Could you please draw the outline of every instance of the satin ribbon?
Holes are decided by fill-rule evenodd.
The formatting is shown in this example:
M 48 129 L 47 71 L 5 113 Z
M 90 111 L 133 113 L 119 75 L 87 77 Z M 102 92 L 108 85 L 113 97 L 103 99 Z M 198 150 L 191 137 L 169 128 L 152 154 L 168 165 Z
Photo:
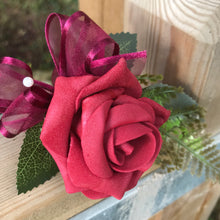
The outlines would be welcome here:
M 55 66 L 52 77 L 52 82 L 54 82 L 57 76 L 66 76 L 64 77 L 80 76 L 90 74 L 101 76 L 111 69 L 122 57 L 127 61 L 127 65 L 133 74 L 137 75 L 141 73 L 145 64 L 146 58 L 146 51 L 118 55 L 120 49 L 117 43 L 111 38 L 85 14 L 79 11 L 69 17 L 55 13 L 50 14 L 46 22 L 45 29 L 46 41 Z M 22 80 L 26 77 L 33 78 L 31 68 L 23 62 L 14 58 L 9 57 L 5 57 L 0 60 L 0 113 L 2 113 L 0 124 L 0 132 L 6 137 L 11 138 L 33 126 L 43 120 L 53 95 L 53 87 L 40 81 L 34 80 L 34 85 L 29 88 L 25 87 Z

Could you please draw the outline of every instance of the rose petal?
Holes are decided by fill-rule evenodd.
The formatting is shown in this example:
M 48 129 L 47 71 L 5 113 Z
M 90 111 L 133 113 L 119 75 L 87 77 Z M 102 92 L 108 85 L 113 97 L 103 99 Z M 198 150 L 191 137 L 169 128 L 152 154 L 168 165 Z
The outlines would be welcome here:
M 82 88 L 89 84 L 94 80 L 94 76 L 86 76 L 82 77 L 58 77 L 55 84 L 55 91 L 46 115 L 41 134 L 41 139 L 43 144 L 48 150 L 53 152 L 52 155 L 57 154 L 67 158 L 67 154 L 68 156 L 69 140 L 70 130 L 73 117 L 76 112 L 75 103 L 76 98 Z
M 90 117 L 87 121 L 82 121 L 82 132 L 81 142 L 84 158 L 85 161 L 88 167 L 91 171 L 93 173 L 99 177 L 106 178 L 110 178 L 113 174 L 113 170 L 109 167 L 109 163 L 106 157 L 103 142 L 105 126 L 106 119 L 108 115 L 109 109 L 113 101 L 112 100 L 108 100 L 100 105 Z M 82 114 L 82 120 L 84 118 Z
M 82 102 L 82 120 L 85 124 L 89 118 L 97 108 L 105 102 L 109 100 L 111 100 L 113 103 L 112 99 L 113 100 L 123 93 L 124 91 L 124 89 L 123 88 L 120 88 L 116 89 L 109 89 L 104 91 L 100 93 L 97 93 L 91 96 L 85 98 Z
M 131 73 L 129 69 L 127 67 L 126 62 L 123 58 L 121 59 L 120 59 L 117 65 L 116 65 L 109 71 L 101 77 L 97 77 L 97 80 L 92 83 L 89 85 L 83 88 L 78 97 L 76 101 L 76 105 L 78 109 L 81 105 L 81 101 L 86 97 L 96 94 L 96 93 L 105 91 L 107 89 L 117 89 L 121 88 L 125 89 L 124 94 L 131 96 L 135 98 L 139 98 L 140 97 L 142 93 L 142 89 L 138 81 L 135 76 Z
M 128 186 L 128 190 L 129 190 L 135 187 L 136 186 L 138 181 L 141 177 L 144 172 L 140 171 L 136 171 L 134 172 L 133 173 L 132 180 L 130 182 Z
M 167 121 L 170 115 L 170 111 L 166 109 L 154 101 L 146 97 L 143 97 L 139 99 L 141 102 L 148 103 L 150 105 L 151 105 L 155 112 L 156 117 L 154 125 L 157 127 L 159 127 Z
M 91 199 L 98 199 L 105 198 L 111 196 L 111 195 L 101 193 L 96 191 L 90 190 L 85 190 L 87 191 L 82 191 L 82 193 L 86 196 Z M 138 180 L 139 180 L 143 173 L 144 172 L 138 171 L 134 172 L 133 172 L 132 176 L 126 191 L 127 191 L 133 188 L 137 185 Z M 123 195 L 120 197 L 116 197 L 117 199 L 121 199 Z
M 151 133 L 152 131 L 152 129 L 148 128 L 145 124 L 137 123 L 134 123 L 130 124 L 122 126 L 115 128 L 115 145 L 120 145 L 122 144 L 130 141 L 140 137 L 148 133 Z
M 137 123 L 132 123 L 134 124 L 130 124 L 113 129 L 105 135 L 105 144 L 107 153 L 109 158 L 111 162 L 119 166 L 124 164 L 126 158 L 125 157 L 126 155 L 130 155 L 133 151 L 135 148 L 135 146 L 130 145 L 128 142 L 132 140 L 136 139 L 148 133 L 149 132 L 150 134 L 152 130 L 145 126 L 141 124 Z
M 132 172 L 138 170 L 143 170 L 152 158 L 155 152 L 157 145 L 154 135 L 151 133 L 147 133 L 147 134 L 140 137 L 129 142 L 134 148 L 134 150 L 131 155 L 127 156 L 123 165 L 119 166 L 115 164 L 112 164 L 112 167 L 115 171 L 120 172 Z
M 108 157 L 109 160 L 113 163 L 114 163 L 118 165 L 120 165 L 124 164 L 125 156 L 123 153 L 121 155 L 120 152 L 118 152 L 116 153 L 114 141 L 114 129 L 112 129 L 112 130 L 106 133 L 104 137 L 104 144 Z
M 105 144 L 107 152 L 109 158 L 112 163 L 112 168 L 117 171 L 122 172 L 128 172 L 132 171 L 137 170 L 145 171 L 151 166 L 159 152 L 161 145 L 161 139 L 160 134 L 158 130 L 155 126 L 151 126 L 150 123 L 144 123 L 147 125 L 140 124 L 135 122 L 134 124 L 123 126 L 110 131 L 111 132 L 106 133 L 105 138 L 106 143 Z M 131 144 L 133 142 L 130 140 L 136 140 L 139 138 L 143 138 L 144 135 L 149 135 L 155 143 L 151 142 L 151 144 L 147 142 L 146 144 L 142 146 L 143 150 L 139 144 L 140 143 L 135 143 Z M 130 146 L 128 150 L 123 148 L 128 146 L 129 144 L 133 149 L 132 153 L 129 157 L 125 155 L 130 153 Z M 122 149 L 125 152 L 122 155 Z M 143 145 L 145 140 L 142 139 Z M 155 140 L 154 135 L 157 135 Z M 120 144 L 123 145 L 121 149 Z M 116 143 L 113 143 L 115 139 Z M 127 141 L 126 145 L 125 144 L 126 140 Z
M 111 195 L 109 195 L 95 191 L 91 190 L 86 190 L 81 192 L 87 197 L 91 199 L 97 199 L 106 198 L 110 196 Z
M 142 122 L 144 121 L 153 123 L 153 119 L 149 112 L 141 107 L 137 105 L 131 104 L 122 104 L 124 105 L 119 105 L 112 108 L 111 109 L 109 113 L 108 119 L 106 123 L 106 129 L 105 127 L 106 132 L 110 130 L 111 129 L 125 125 L 138 122 Z
M 154 136 L 157 143 L 156 144 L 157 147 L 156 148 L 154 154 L 151 159 L 143 170 L 149 169 L 152 165 L 157 157 L 160 151 L 162 144 L 162 140 L 161 135 L 157 127 L 149 123 L 145 123 L 147 127 L 151 128 L 152 130 L 152 132 Z
M 115 100 L 114 101 L 113 106 L 127 104 L 133 104 L 137 105 L 141 107 L 145 110 L 151 115 L 153 123 L 155 120 L 155 112 L 152 106 L 146 102 L 141 101 L 141 97 L 140 99 L 137 99 L 133 97 L 126 95 L 121 95 Z
M 72 193 L 79 192 L 83 190 L 86 190 L 82 187 L 78 187 L 73 184 L 67 171 L 67 158 L 61 156 L 57 154 L 53 154 L 55 153 L 51 151 L 48 152 L 52 155 L 53 155 L 53 158 L 56 162 L 61 174 L 64 181 L 65 187 L 67 193 Z
M 133 146 L 130 144 L 126 142 L 127 143 L 124 143 L 119 146 L 116 146 L 116 148 L 119 147 L 122 152 L 124 152 L 124 153 L 126 156 L 131 155 L 134 150 L 134 146 Z

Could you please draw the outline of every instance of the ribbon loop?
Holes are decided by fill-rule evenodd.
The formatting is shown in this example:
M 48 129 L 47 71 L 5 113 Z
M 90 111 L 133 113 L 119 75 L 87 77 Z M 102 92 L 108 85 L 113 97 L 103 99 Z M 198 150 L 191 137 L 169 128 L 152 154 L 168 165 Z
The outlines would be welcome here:
M 32 77 L 32 73 L 31 69 L 28 65 L 21 61 L 14 58 L 8 57 L 3 57 L 0 61 L 0 112 L 2 115 L 0 122 L 0 132 L 6 137 L 10 138 L 31 127 L 43 120 L 45 114 L 49 105 L 53 92 L 53 87 L 49 85 L 35 80 L 34 83 L 35 85 L 29 88 L 24 86 L 23 79 L 27 77 Z
M 135 75 L 140 74 L 143 69 L 146 59 L 146 51 L 128 54 L 119 55 L 119 47 L 117 43 L 86 15 L 82 12 L 78 11 L 68 18 L 58 14 L 51 14 L 48 18 L 45 31 L 47 42 L 50 52 L 55 64 L 57 74 L 60 76 L 75 76 L 91 74 L 100 76 L 104 74 L 109 70 L 123 57 L 126 59 L 128 66 Z

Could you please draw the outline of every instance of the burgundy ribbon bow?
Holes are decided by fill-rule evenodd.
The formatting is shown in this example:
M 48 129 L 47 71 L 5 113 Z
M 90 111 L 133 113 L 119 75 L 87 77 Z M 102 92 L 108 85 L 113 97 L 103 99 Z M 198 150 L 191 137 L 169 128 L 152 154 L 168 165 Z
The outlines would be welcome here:
M 52 80 L 54 83 L 56 76 L 78 76 L 90 74 L 100 76 L 104 74 L 109 70 L 123 57 L 127 62 L 128 68 L 136 75 L 140 74 L 145 64 L 146 58 L 146 51 L 125 54 L 119 55 L 119 45 L 111 38 L 85 14 L 79 11 L 69 17 L 55 13 L 50 14 L 47 20 L 45 28 L 46 39 L 50 53 L 53 59 L 55 66 L 53 73 Z M 14 58 L 5 57 L 0 60 L 0 113 L 3 113 L 0 122 L 0 132 L 6 137 L 13 137 L 23 131 L 35 125 L 43 120 L 53 94 L 53 87 L 45 83 L 33 80 L 33 84 L 25 85 L 24 80 L 32 80 L 32 72 L 29 66 L 23 62 Z

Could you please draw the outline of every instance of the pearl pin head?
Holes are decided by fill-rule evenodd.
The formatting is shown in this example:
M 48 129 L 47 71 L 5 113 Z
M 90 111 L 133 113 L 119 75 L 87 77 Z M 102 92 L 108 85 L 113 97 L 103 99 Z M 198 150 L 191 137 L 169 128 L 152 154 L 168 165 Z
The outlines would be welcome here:
M 29 87 L 28 88 L 33 86 L 34 84 L 34 80 L 30 77 L 25 77 L 23 80 L 23 84 L 25 87 Z

